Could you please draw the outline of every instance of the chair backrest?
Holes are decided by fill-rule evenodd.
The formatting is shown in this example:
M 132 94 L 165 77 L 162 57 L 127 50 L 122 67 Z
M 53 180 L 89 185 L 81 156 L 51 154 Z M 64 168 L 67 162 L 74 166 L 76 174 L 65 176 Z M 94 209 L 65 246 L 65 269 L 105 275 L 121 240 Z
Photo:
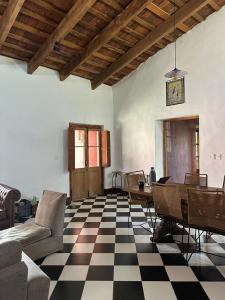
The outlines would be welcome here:
M 195 189 L 188 189 L 188 221 L 189 225 L 199 228 L 205 228 L 206 230 L 210 228 L 216 232 L 221 231 L 225 233 L 225 194 L 221 191 L 214 191 Z
M 181 207 L 181 199 L 179 189 L 177 185 L 173 184 L 161 184 L 155 183 L 157 184 L 153 184 L 152 189 L 153 199 L 155 207 L 155 210 L 158 215 L 161 215 L 180 220 L 182 222 L 183 218 Z
M 35 223 L 41 226 L 45 227 L 50 228 L 53 236 L 61 236 L 63 232 L 64 220 L 65 208 L 66 198 L 66 194 L 50 191 L 45 190 L 39 202 L 37 210 L 35 219 Z
M 208 187 L 208 176 L 207 174 L 191 173 L 186 173 L 185 176 L 184 184 L 191 185 L 199 186 L 204 187 Z
M 3 184 L 0 184 L 0 209 L 2 209 L 6 211 L 7 217 L 9 220 L 9 225 L 10 227 L 13 226 L 14 222 L 14 214 L 15 202 L 19 200 L 21 196 L 21 195 L 20 191 L 16 189 Z
M 138 181 L 142 181 L 146 182 L 145 175 L 143 170 L 138 170 L 140 171 L 136 171 L 130 172 L 125 174 L 125 178 L 126 182 L 125 182 L 128 187 L 131 186 L 133 186 L 138 185 Z

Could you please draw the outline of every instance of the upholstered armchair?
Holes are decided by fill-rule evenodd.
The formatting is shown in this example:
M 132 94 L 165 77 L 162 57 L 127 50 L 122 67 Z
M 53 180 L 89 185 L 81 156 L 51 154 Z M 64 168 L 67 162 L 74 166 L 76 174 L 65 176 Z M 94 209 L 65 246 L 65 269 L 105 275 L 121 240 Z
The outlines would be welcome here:
M 36 214 L 35 221 L 26 223 L 1 231 L 0 234 L 0 239 L 3 238 L 16 240 L 20 242 L 22 246 L 23 251 L 30 257 L 34 260 L 44 257 L 52 253 L 62 250 L 63 246 L 63 234 L 64 218 L 66 198 L 66 194 L 50 191 L 45 190 L 39 202 Z
M 0 230 L 5 229 L 12 227 L 13 227 L 14 223 L 14 212 L 15 202 L 19 200 L 21 195 L 19 190 L 13 188 L 3 184 L 0 184 Z

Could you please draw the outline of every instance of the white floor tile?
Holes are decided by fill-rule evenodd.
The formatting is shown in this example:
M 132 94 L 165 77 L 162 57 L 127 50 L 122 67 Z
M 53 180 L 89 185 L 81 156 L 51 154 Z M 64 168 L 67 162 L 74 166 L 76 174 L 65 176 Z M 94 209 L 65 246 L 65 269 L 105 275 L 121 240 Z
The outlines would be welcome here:
M 70 222 L 67 227 L 68 228 L 82 228 L 84 224 L 84 222 Z
M 116 212 L 103 212 L 102 216 L 105 217 L 116 217 Z
M 134 233 L 133 228 L 127 228 L 129 227 L 125 228 L 116 228 L 116 235 L 133 235 Z
M 213 264 L 206 254 L 202 253 L 193 253 L 193 254 L 190 260 L 189 261 L 189 265 L 194 266 L 208 266 L 213 265 Z
M 181 252 L 179 247 L 178 247 L 176 243 L 158 243 L 157 246 L 159 252 L 162 253 L 179 253 Z
M 138 266 L 114 266 L 114 281 L 141 281 L 141 279 L 140 270 Z
M 161 258 L 160 254 L 156 253 L 138 253 L 138 259 L 139 265 L 144 266 L 162 266 L 163 264 L 163 262 Z
M 135 243 L 116 243 L 115 246 L 115 253 L 136 253 L 136 248 Z
M 90 265 L 114 265 L 114 254 L 112 253 L 93 253 L 91 258 Z
M 119 222 L 128 222 L 128 216 L 123 216 L 125 217 L 116 217 L 116 221 Z
M 191 268 L 187 266 L 165 266 L 165 268 L 169 277 L 170 281 L 190 281 L 188 282 L 198 281 L 198 280 Z
M 209 298 L 211 299 L 209 300 L 220 300 L 224 299 L 225 291 L 225 282 L 201 282 L 201 284 Z
M 77 212 L 75 215 L 75 217 L 88 217 L 89 213 L 90 212 Z
M 63 243 L 75 243 L 77 239 L 78 235 L 64 235 L 63 238 Z
M 101 228 L 116 228 L 116 222 L 101 222 L 100 227 Z
M 88 217 L 86 220 L 86 222 L 101 222 L 102 217 Z
M 151 235 L 135 235 L 135 242 L 138 243 L 151 243 L 150 236 Z
M 113 282 L 111 281 L 86 281 L 85 284 L 81 300 L 112 300 L 113 294 Z
M 174 291 L 172 286 L 170 282 L 153 282 L 143 281 L 142 283 L 143 287 L 145 300 L 177 300 L 177 298 Z
M 90 212 L 92 213 L 96 213 L 101 212 L 99 213 L 103 212 L 104 209 L 102 208 L 92 208 Z
M 215 243 L 201 243 L 201 250 L 208 253 L 225 253 L 225 249 L 222 248 L 219 244 Z
M 81 265 L 72 266 L 66 265 L 63 270 L 59 278 L 59 281 L 82 281 L 86 280 L 88 270 L 89 266 L 79 266 Z
M 49 300 L 55 287 L 57 283 L 57 281 L 50 281 L 49 293 L 48 298 Z
M 98 233 L 98 228 L 83 228 L 80 233 L 80 235 L 97 235 Z
M 71 252 L 74 253 L 92 253 L 94 248 L 94 245 L 96 244 L 92 243 L 76 243 L 73 248 Z
M 69 256 L 69 253 L 55 253 L 50 255 L 45 258 L 41 265 L 65 265 Z
M 97 235 L 96 243 L 115 243 L 115 236 L 113 235 L 99 235 L 98 237 Z

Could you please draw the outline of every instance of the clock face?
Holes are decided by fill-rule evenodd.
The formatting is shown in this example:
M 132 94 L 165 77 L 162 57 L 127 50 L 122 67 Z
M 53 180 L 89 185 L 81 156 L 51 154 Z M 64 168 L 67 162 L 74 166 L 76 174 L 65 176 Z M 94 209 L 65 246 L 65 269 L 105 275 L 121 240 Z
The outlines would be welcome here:
M 176 80 L 167 82 L 167 106 L 172 105 L 183 103 L 185 102 L 185 98 L 184 83 L 184 78 Z

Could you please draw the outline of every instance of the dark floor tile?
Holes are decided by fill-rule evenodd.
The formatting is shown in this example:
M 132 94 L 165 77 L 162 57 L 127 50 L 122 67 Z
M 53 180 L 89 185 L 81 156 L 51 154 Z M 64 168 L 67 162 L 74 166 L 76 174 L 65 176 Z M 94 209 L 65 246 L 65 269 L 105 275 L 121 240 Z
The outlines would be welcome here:
M 71 253 L 68 259 L 66 264 L 69 265 L 89 265 L 90 263 L 91 258 L 92 254 L 90 253 Z
M 82 205 L 82 206 L 86 207 L 84 206 L 92 206 L 94 204 L 91 202 L 83 202 Z
M 80 207 L 82 208 L 79 208 L 77 212 L 80 213 L 86 213 L 90 212 L 91 209 L 90 208 L 86 208 Z
M 225 281 L 225 279 L 222 275 L 217 269 L 216 267 L 212 266 L 191 266 L 192 269 L 199 281 Z
M 65 217 L 74 217 L 75 213 L 65 213 Z
M 117 222 L 116 224 L 116 228 L 128 228 L 128 227 L 132 228 L 132 224 L 133 223 L 129 222 L 129 226 L 127 222 Z
M 122 300 L 126 299 L 133 300 L 144 300 L 144 294 L 142 284 L 141 282 L 134 282 L 136 281 L 131 282 L 127 282 L 123 281 L 124 282 L 116 281 L 118 282 L 114 282 L 113 289 L 113 300 Z
M 130 211 L 133 212 L 143 212 L 143 209 L 141 208 L 131 208 Z
M 99 228 L 100 224 L 100 222 L 86 222 L 83 227 L 84 228 Z
M 135 242 L 134 237 L 133 235 L 116 235 L 115 239 L 116 243 L 133 243 Z
M 105 222 L 116 222 L 116 217 L 102 217 L 102 220 L 100 221 Z
M 138 263 L 137 254 L 133 253 L 116 253 L 115 256 L 115 263 L 113 264 L 118 265 L 138 265 Z
M 80 300 L 81 298 L 84 286 L 85 281 L 61 281 L 59 282 L 58 282 L 50 298 L 50 300 L 63 300 L 61 299 L 70 300 Z
M 129 208 L 129 205 L 128 204 L 126 205 L 119 204 L 118 203 L 117 208 Z
M 164 265 L 187 265 L 187 261 L 185 259 L 182 254 L 161 254 L 163 253 L 160 254 L 163 261 Z
M 102 213 L 100 212 L 90 212 L 88 216 L 89 217 L 102 217 Z
M 130 215 L 129 212 L 117 212 L 117 217 L 128 217 Z
M 117 211 L 116 208 L 106 208 L 105 207 L 104 212 L 116 212 Z
M 65 266 L 40 266 L 41 270 L 48 276 L 49 276 L 50 279 L 53 280 L 57 281 L 59 278 L 61 274 L 64 267 Z
M 172 285 L 175 293 L 178 300 L 209 300 L 209 299 L 199 282 L 172 282 Z
M 164 266 L 140 266 L 141 277 L 143 281 L 169 281 L 169 278 L 166 271 Z
M 92 208 L 103 208 L 106 206 L 102 204 L 102 203 L 101 201 L 98 205 L 97 203 L 92 206 Z
M 82 229 L 83 228 L 67 228 L 65 229 L 63 234 L 66 235 L 79 235 Z
M 100 281 L 98 280 L 107 281 L 112 281 L 114 276 L 114 267 L 112 266 L 90 266 L 88 272 L 87 276 L 87 280 Z
M 223 253 L 219 254 L 218 252 L 218 255 L 208 254 L 207 255 L 213 263 L 214 265 L 219 266 L 225 266 L 225 254 Z
M 74 246 L 74 243 L 64 243 L 63 246 L 63 250 L 60 252 L 66 253 L 70 253 L 72 250 Z
M 85 222 L 86 221 L 86 217 L 76 217 L 72 218 L 71 222 Z
M 112 202 L 114 201 L 110 202 L 110 201 L 105 204 L 110 205 L 116 205 L 116 202 Z M 118 203 L 118 200 L 117 201 Z
M 93 252 L 96 253 L 114 253 L 115 249 L 115 244 L 113 243 L 97 243 L 96 245 L 95 243 L 94 250 Z
M 99 228 L 98 233 L 98 235 L 115 235 L 116 229 L 114 228 Z
M 76 243 L 95 243 L 97 236 L 93 235 L 79 235 L 77 239 Z
M 35 260 L 35 264 L 38 265 L 42 265 L 40 264 L 44 261 L 45 257 L 43 258 L 41 258 L 37 260 Z
M 136 243 L 136 247 L 137 253 L 158 253 L 158 249 L 156 245 L 157 244 L 145 243 Z
M 131 217 L 133 223 L 134 222 L 141 222 L 145 223 L 146 222 L 146 218 L 144 217 Z
M 143 228 L 134 228 L 133 231 L 134 231 L 134 235 L 150 235 L 150 232 L 147 230 Z

